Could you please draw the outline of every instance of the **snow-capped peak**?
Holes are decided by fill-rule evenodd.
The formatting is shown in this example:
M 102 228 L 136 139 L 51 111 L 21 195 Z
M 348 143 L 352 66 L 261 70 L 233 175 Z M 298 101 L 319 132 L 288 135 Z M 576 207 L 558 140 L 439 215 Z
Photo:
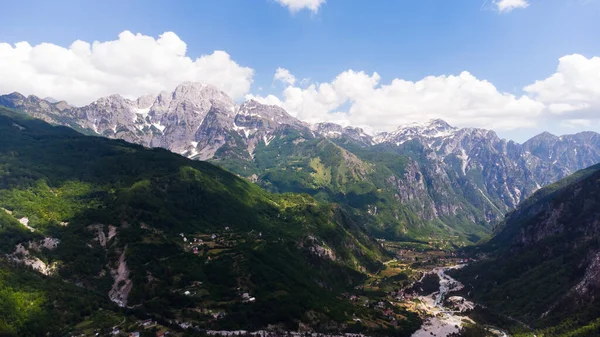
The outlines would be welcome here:
M 439 119 L 432 119 L 424 123 L 412 123 L 398 127 L 395 131 L 388 133 L 382 133 L 375 137 L 375 142 L 388 142 L 397 143 L 398 145 L 415 138 L 423 138 L 427 139 L 442 138 L 452 136 L 459 130 L 443 120 Z

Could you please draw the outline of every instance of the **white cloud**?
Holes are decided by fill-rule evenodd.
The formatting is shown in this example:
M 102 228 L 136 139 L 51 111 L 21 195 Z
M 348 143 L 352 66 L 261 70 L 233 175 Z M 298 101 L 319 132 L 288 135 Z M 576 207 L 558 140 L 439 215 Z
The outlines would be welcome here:
M 278 3 L 283 6 L 288 8 L 290 12 L 294 13 L 299 11 L 303 9 L 307 9 L 315 13 L 317 13 L 320 6 L 326 2 L 326 0 L 274 0 Z
M 562 121 L 561 125 L 570 128 L 579 128 L 577 129 L 584 128 L 590 128 L 594 124 L 593 121 L 586 119 L 574 119 L 570 120 Z
M 20 42 L 12 46 L 7 43 L 0 43 L 0 94 L 16 91 L 26 94 L 34 94 L 41 97 L 49 96 L 65 100 L 76 105 L 84 105 L 100 97 L 116 93 L 132 98 L 149 93 L 157 93 L 163 90 L 171 90 L 183 81 L 196 81 L 215 85 L 236 99 L 244 97 L 248 92 L 252 83 L 253 69 L 238 65 L 225 51 L 216 51 L 209 55 L 203 55 L 196 59 L 186 56 L 187 46 L 174 32 L 165 32 L 157 38 L 123 31 L 116 40 L 90 43 L 78 40 L 74 42 L 67 48 L 48 43 L 32 46 L 27 42 Z
M 574 54 L 565 56 L 559 59 L 559 64 L 555 73 L 543 80 L 534 83 L 524 88 L 525 92 L 535 99 L 547 105 L 548 111 L 557 118 L 570 119 L 579 119 L 584 120 L 585 118 L 600 119 L 600 57 L 587 58 L 578 54 Z
M 494 3 L 496 6 L 498 11 L 502 13 L 514 11 L 512 10 L 522 8 L 526 8 L 531 4 L 526 0 L 495 0 Z
M 323 121 L 336 121 L 362 126 L 368 126 L 376 130 L 390 130 L 402 124 L 434 118 L 442 118 L 458 126 L 474 126 L 506 130 L 534 126 L 544 109 L 544 105 L 526 96 L 518 97 L 512 94 L 500 92 L 490 82 L 478 79 L 466 71 L 454 76 L 430 76 L 415 82 L 396 79 L 387 84 L 380 84 L 380 75 L 350 70 L 341 73 L 329 83 L 312 84 L 305 87 L 289 86 L 283 91 L 281 100 L 273 95 L 253 98 L 266 103 L 280 105 L 293 115 L 310 122 Z
M 276 80 L 280 81 L 285 84 L 291 85 L 295 85 L 296 79 L 287 69 L 279 67 L 280 68 L 277 68 L 274 76 L 274 80 Z
M 270 105 L 274 105 L 281 106 L 282 104 L 281 100 L 277 97 L 273 95 L 268 95 L 264 97 L 260 96 L 256 96 L 252 94 L 247 94 L 245 97 L 246 100 L 254 100 L 262 104 Z
M 77 40 L 67 48 L 44 42 L 32 47 L 27 41 L 14 44 L 0 43 L 0 94 L 16 91 L 26 94 L 63 99 L 75 105 L 84 105 L 100 97 L 116 93 L 132 98 L 148 93 L 155 93 L 173 88 L 184 81 L 195 81 L 212 84 L 222 89 L 235 99 L 254 99 L 266 104 L 279 105 L 295 116 L 308 122 L 327 121 L 366 127 L 378 131 L 390 130 L 402 124 L 434 118 L 442 118 L 458 126 L 472 126 L 506 130 L 535 127 L 549 120 L 556 125 L 581 128 L 600 125 L 600 57 L 587 57 L 576 54 L 562 57 L 554 74 L 525 87 L 523 96 L 500 91 L 492 83 L 477 78 L 466 71 L 456 75 L 429 76 L 417 81 L 409 81 L 399 78 L 383 83 L 379 74 L 350 70 L 343 71 L 329 82 L 317 83 L 307 79 L 299 80 L 285 68 L 277 68 L 273 79 L 284 84 L 285 88 L 277 95 L 267 93 L 263 96 L 249 93 L 254 70 L 239 65 L 223 50 L 194 59 L 187 55 L 187 45 L 175 33 L 167 32 L 156 38 L 124 31 L 117 40 L 91 43 Z

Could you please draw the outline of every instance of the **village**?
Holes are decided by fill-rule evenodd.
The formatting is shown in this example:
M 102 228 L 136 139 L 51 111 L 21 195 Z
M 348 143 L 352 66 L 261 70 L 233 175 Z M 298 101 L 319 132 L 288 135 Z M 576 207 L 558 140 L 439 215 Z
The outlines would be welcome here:
M 420 304 L 419 292 L 413 285 L 437 267 L 465 264 L 470 260 L 459 257 L 452 251 L 437 250 L 408 243 L 387 242 L 381 241 L 387 250 L 393 254 L 394 258 L 386 262 L 378 272 L 370 275 L 364 283 L 355 286 L 354 291 L 341 294 L 340 298 L 354 304 L 357 309 L 347 324 L 361 326 L 365 329 L 392 329 L 405 319 L 406 310 L 418 313 L 424 318 L 430 315 Z M 116 337 L 147 337 L 181 336 L 184 331 L 191 331 L 213 336 L 292 336 L 335 336 L 315 333 L 276 330 L 272 331 L 220 330 L 210 330 L 202 329 L 193 321 L 178 319 L 161 322 L 149 318 L 142 320 L 127 318 L 120 324 L 113 326 L 109 335 Z M 226 254 L 233 248 L 250 240 L 255 244 L 259 244 L 268 237 L 261 232 L 251 231 L 247 233 L 236 232 L 226 225 L 223 229 L 205 233 L 179 233 L 176 240 L 186 253 L 191 253 L 204 260 L 205 264 L 213 263 Z M 225 303 L 211 305 L 203 305 L 194 309 L 197 313 L 215 322 L 228 316 Z M 207 293 L 202 282 L 196 281 L 186 287 L 174 290 L 181 295 L 195 299 L 202 302 Z M 249 290 L 240 285 L 237 289 L 237 298 L 233 300 L 243 305 L 251 305 L 259 299 Z M 98 332 L 89 331 L 81 336 L 103 335 Z M 347 334 L 339 336 L 352 337 L 362 337 L 360 333 Z M 358 310 L 364 308 L 369 310 Z

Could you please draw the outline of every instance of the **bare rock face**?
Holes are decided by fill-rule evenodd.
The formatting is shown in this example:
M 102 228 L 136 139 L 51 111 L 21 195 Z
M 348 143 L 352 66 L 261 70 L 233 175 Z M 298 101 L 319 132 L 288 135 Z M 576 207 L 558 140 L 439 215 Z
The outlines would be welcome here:
M 121 307 L 127 306 L 127 304 L 129 293 L 133 287 L 133 283 L 129 277 L 129 270 L 126 263 L 125 256 L 125 251 L 123 251 L 119 259 L 117 267 L 110 271 L 114 279 L 114 283 L 108 295 L 111 300 Z
M 537 136 L 522 144 L 500 139 L 493 131 L 474 128 L 458 129 L 441 120 L 432 120 L 427 123 L 402 126 L 393 132 L 378 134 L 373 140 L 381 147 L 393 148 L 400 153 L 407 153 L 414 159 L 419 161 L 421 172 L 430 183 L 428 187 L 430 195 L 437 194 L 436 203 L 444 203 L 444 199 L 459 197 L 466 197 L 470 204 L 475 205 L 482 211 L 486 222 L 496 221 L 540 188 L 556 181 L 578 170 L 600 162 L 600 134 L 588 132 L 558 137 L 545 133 Z M 449 184 L 449 188 L 442 187 Z
M 111 138 L 116 138 L 151 147 L 161 147 L 192 158 L 204 160 L 213 158 L 218 150 L 225 144 L 236 147 L 250 159 L 258 142 L 269 143 L 278 133 L 288 129 L 298 128 L 304 131 L 308 130 L 308 125 L 292 117 L 279 107 L 264 105 L 254 101 L 248 101 L 239 106 L 221 90 L 206 84 L 188 82 L 180 84 L 172 93 L 164 91 L 157 95 L 146 95 L 132 101 L 119 95 L 104 97 L 84 107 L 70 107 L 64 102 L 55 103 L 32 96 L 26 97 L 17 93 L 0 96 L 0 104 L 26 112 L 33 116 L 54 124 L 70 126 L 82 131 Z
M 179 85 L 172 93 L 161 93 L 150 110 L 149 116 L 153 124 L 160 130 L 161 134 L 153 138 L 150 146 L 166 148 L 177 153 L 184 153 L 195 148 L 194 144 L 199 141 L 198 132 L 210 112 L 219 114 L 218 118 L 230 128 L 235 113 L 236 105 L 225 93 L 211 86 L 190 82 Z M 204 159 L 209 158 L 207 155 Z
M 250 100 L 240 105 L 235 118 L 234 130 L 243 138 L 247 148 L 248 153 L 252 157 L 257 146 L 261 143 L 267 147 L 275 138 L 292 130 L 296 130 L 305 133 L 310 133 L 309 129 L 309 125 L 291 116 L 283 109 L 277 106 L 269 105 L 265 105 L 253 100 Z
M 362 128 L 354 127 L 350 126 L 346 127 L 333 123 L 318 123 L 311 126 L 311 129 L 317 134 L 330 139 L 338 139 L 346 137 L 351 140 L 364 147 L 372 146 L 375 142 L 372 136 L 365 133 Z
M 488 260 L 465 267 L 466 274 L 474 295 L 490 304 L 490 309 L 499 310 L 508 297 L 520 309 L 514 317 L 527 323 L 541 328 L 558 325 L 574 317 L 583 317 L 579 324 L 585 325 L 590 320 L 597 319 L 600 299 L 600 164 L 596 164 L 539 190 L 506 216 L 505 220 L 497 227 L 494 237 L 481 248 L 487 254 Z
M 116 95 L 105 97 L 83 107 L 73 107 L 64 102 L 56 102 L 16 93 L 0 96 L 0 104 L 26 112 L 34 117 L 56 124 L 65 125 L 87 133 L 120 139 L 150 147 L 161 147 L 193 159 L 204 160 L 235 160 L 241 168 L 247 163 L 255 166 L 255 155 L 266 149 L 272 151 L 291 134 L 300 137 L 288 137 L 295 147 L 301 142 L 324 138 L 330 139 L 356 157 L 352 150 L 358 148 L 362 151 L 389 152 L 404 155 L 408 158 L 404 172 L 398 172 L 387 179 L 398 201 L 409 205 L 423 219 L 431 220 L 446 217 L 460 217 L 476 223 L 490 223 L 498 220 L 541 187 L 556 181 L 576 171 L 600 161 L 600 134 L 588 132 L 558 137 L 545 132 L 521 144 L 499 138 L 494 131 L 474 128 L 455 128 L 439 118 L 425 123 L 404 125 L 391 132 L 371 136 L 359 128 L 331 123 L 307 124 L 288 114 L 284 109 L 250 100 L 238 105 L 221 90 L 206 84 L 187 82 L 176 87 L 173 91 L 147 95 L 132 100 Z M 260 184 L 260 171 L 237 172 L 244 176 L 256 175 Z M 369 179 L 363 173 L 360 179 Z

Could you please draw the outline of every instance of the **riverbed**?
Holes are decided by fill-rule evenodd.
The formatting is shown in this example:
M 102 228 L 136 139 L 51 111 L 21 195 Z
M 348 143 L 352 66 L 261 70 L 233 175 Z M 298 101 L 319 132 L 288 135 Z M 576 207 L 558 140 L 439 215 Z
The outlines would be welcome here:
M 420 301 L 419 308 L 427 313 L 430 317 L 426 319 L 420 329 L 413 333 L 412 337 L 429 337 L 433 336 L 440 337 L 445 337 L 453 333 L 457 333 L 462 326 L 466 323 L 476 323 L 466 315 L 465 312 L 475 307 L 474 303 L 458 296 L 449 297 L 452 304 L 450 308 L 443 305 L 451 292 L 460 290 L 464 287 L 462 283 L 444 273 L 448 270 L 462 267 L 460 266 L 454 266 L 452 267 L 440 267 L 433 269 L 432 273 L 436 273 L 439 278 L 439 290 L 426 296 L 419 296 L 416 298 Z M 509 337 L 506 333 L 497 329 L 491 331 L 500 337 Z

